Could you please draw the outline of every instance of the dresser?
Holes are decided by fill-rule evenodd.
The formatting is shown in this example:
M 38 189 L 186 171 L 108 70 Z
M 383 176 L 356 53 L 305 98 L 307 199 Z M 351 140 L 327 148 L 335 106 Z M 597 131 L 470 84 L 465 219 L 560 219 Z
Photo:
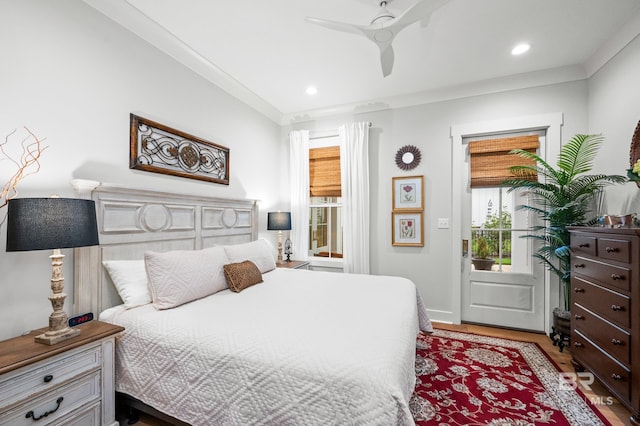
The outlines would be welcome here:
M 24 425 L 117 426 L 115 418 L 114 367 L 115 337 L 124 328 L 97 321 L 92 321 L 77 327 L 81 330 L 81 335 L 52 346 L 34 342 L 34 337 L 45 330 L 36 330 L 28 334 L 0 342 L 0 425 L 20 426 Z
M 571 349 L 574 365 L 578 369 L 585 369 L 593 374 L 632 414 L 631 423 L 640 426 L 640 228 L 601 228 L 571 227 L 571 256 Z

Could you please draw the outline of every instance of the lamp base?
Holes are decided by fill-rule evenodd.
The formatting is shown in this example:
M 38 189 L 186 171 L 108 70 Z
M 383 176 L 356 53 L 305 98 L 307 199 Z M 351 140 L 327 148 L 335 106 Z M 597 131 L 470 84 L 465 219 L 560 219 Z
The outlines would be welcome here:
M 38 335 L 34 338 L 35 342 L 50 345 L 54 345 L 79 335 L 81 331 L 78 329 L 74 329 L 67 327 L 61 330 L 57 330 L 53 332 L 48 331 L 42 334 Z

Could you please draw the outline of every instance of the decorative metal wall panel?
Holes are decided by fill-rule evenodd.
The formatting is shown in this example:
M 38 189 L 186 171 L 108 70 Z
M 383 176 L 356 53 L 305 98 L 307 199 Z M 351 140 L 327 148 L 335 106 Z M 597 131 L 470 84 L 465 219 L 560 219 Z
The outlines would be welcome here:
M 130 168 L 171 175 L 203 180 L 228 185 L 229 181 L 229 149 L 220 145 L 216 144 L 138 116 L 130 113 Z

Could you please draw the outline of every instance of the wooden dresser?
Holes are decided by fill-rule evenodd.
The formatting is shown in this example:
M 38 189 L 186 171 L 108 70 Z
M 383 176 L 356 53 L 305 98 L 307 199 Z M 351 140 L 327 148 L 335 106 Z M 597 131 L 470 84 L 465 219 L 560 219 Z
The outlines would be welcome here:
M 34 336 L 44 331 L 38 330 L 26 335 L 0 342 L 0 425 L 48 425 L 83 426 L 118 425 L 115 419 L 114 364 L 115 337 L 123 328 L 95 321 L 78 326 L 81 331 L 79 336 L 52 346 L 34 342 Z
M 640 228 L 602 228 L 570 227 L 572 256 L 571 263 L 571 294 L 572 300 L 571 315 L 571 347 L 573 362 L 577 369 L 584 368 L 593 374 L 632 413 L 631 424 L 640 425 Z

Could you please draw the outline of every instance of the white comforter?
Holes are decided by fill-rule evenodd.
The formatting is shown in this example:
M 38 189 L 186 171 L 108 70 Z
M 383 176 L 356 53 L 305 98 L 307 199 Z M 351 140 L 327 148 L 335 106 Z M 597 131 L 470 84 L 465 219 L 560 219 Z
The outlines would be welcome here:
M 236 294 L 226 290 L 176 308 L 160 311 L 149 305 L 128 310 L 115 308 L 105 312 L 100 318 L 125 327 L 124 335 L 118 340 L 116 360 L 116 390 L 132 396 L 174 417 L 195 425 L 414 425 L 408 405 L 415 383 L 415 340 L 419 327 L 428 332 L 432 329 L 414 284 L 403 278 L 282 269 L 263 274 L 264 282 Z

